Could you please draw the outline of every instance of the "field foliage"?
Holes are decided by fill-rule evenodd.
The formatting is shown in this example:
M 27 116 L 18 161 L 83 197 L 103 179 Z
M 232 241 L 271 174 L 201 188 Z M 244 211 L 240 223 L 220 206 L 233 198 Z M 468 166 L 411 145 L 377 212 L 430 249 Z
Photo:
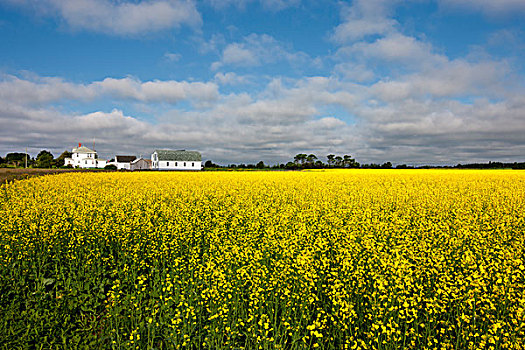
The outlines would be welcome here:
M 352 170 L 308 172 L 102 173 L 70 173 L 15 182 L 0 186 L 0 346 L 6 348 L 79 348 L 296 349 L 311 348 L 334 349 L 425 349 L 521 349 L 525 347 L 525 172 L 515 171 Z

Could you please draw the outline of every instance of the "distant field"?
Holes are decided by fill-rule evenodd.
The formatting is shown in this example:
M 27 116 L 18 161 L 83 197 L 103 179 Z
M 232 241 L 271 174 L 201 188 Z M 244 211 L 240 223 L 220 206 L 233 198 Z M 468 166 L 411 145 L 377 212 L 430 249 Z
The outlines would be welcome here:
M 71 172 L 85 172 L 91 170 L 81 169 L 53 169 L 21 168 L 0 168 L 0 183 L 10 182 L 16 180 L 25 179 L 30 177 L 51 174 L 55 174 Z
M 30 348 L 249 349 L 523 349 L 525 345 L 525 171 L 397 170 L 343 170 L 299 172 L 73 173 L 20 180 L 0 187 L 0 342 L 6 348 Z

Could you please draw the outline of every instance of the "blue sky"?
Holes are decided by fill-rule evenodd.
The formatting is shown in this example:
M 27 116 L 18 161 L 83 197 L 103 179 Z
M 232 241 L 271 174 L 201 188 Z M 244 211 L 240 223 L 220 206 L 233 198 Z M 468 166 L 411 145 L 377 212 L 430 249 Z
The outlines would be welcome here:
M 148 1 L 100 0 L 0 0 L 0 154 L 27 148 L 34 154 L 44 147 L 57 154 L 79 142 L 91 144 L 94 138 L 101 157 L 125 153 L 146 155 L 156 148 L 195 149 L 216 162 L 286 162 L 298 153 L 315 153 L 321 158 L 330 153 L 351 154 L 362 162 L 385 162 L 416 164 L 448 164 L 488 160 L 525 161 L 525 69 L 522 58 L 525 51 L 525 0 L 404 0 L 317 1 L 305 0 L 152 0 Z

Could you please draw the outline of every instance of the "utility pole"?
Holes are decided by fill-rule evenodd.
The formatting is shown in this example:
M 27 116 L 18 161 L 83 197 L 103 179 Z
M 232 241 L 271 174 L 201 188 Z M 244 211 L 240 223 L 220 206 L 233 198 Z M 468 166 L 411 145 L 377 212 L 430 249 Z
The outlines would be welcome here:
M 26 146 L 25 153 L 25 168 L 27 168 L 27 148 Z

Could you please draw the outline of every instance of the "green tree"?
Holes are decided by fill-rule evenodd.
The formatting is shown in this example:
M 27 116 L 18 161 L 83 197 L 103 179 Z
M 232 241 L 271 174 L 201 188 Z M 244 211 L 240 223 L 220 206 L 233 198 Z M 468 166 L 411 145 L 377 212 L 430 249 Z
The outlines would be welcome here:
M 294 161 L 298 166 L 299 164 L 303 165 L 307 158 L 307 156 L 308 155 L 300 153 L 302 154 L 298 154 L 294 157 Z
M 70 158 L 72 157 L 72 153 L 66 150 L 57 158 L 53 161 L 53 165 L 57 166 L 55 167 L 60 167 L 64 166 L 65 162 L 65 158 Z
M 335 161 L 334 162 L 335 155 L 331 154 L 330 154 L 328 155 L 327 156 L 327 161 L 329 166 L 333 166 Z
M 336 156 L 335 159 L 335 164 L 337 167 L 341 167 L 343 163 L 343 158 L 340 156 Z
M 11 165 L 20 166 L 24 166 L 25 164 L 26 157 L 27 157 L 28 165 L 32 164 L 31 163 L 31 159 L 29 155 L 30 154 L 23 153 L 19 153 L 16 152 L 12 153 L 8 153 L 5 158 L 7 163 Z
M 285 166 L 285 169 L 293 170 L 297 169 L 298 166 L 297 163 L 292 162 L 288 162 Z
M 312 154 L 311 154 L 307 156 L 306 161 L 307 162 L 309 166 L 313 166 L 313 165 L 317 159 L 318 159 L 316 155 Z
M 36 167 L 41 168 L 50 168 L 52 165 L 54 158 L 51 152 L 44 150 L 43 150 L 37 155 L 36 162 Z
M 354 158 L 353 158 L 349 155 L 344 155 L 343 158 L 343 165 L 344 167 L 353 168 L 357 168 L 359 167 L 359 163 L 356 162 Z
M 263 161 L 259 161 L 256 165 L 256 168 L 260 169 L 264 169 L 266 167 Z

